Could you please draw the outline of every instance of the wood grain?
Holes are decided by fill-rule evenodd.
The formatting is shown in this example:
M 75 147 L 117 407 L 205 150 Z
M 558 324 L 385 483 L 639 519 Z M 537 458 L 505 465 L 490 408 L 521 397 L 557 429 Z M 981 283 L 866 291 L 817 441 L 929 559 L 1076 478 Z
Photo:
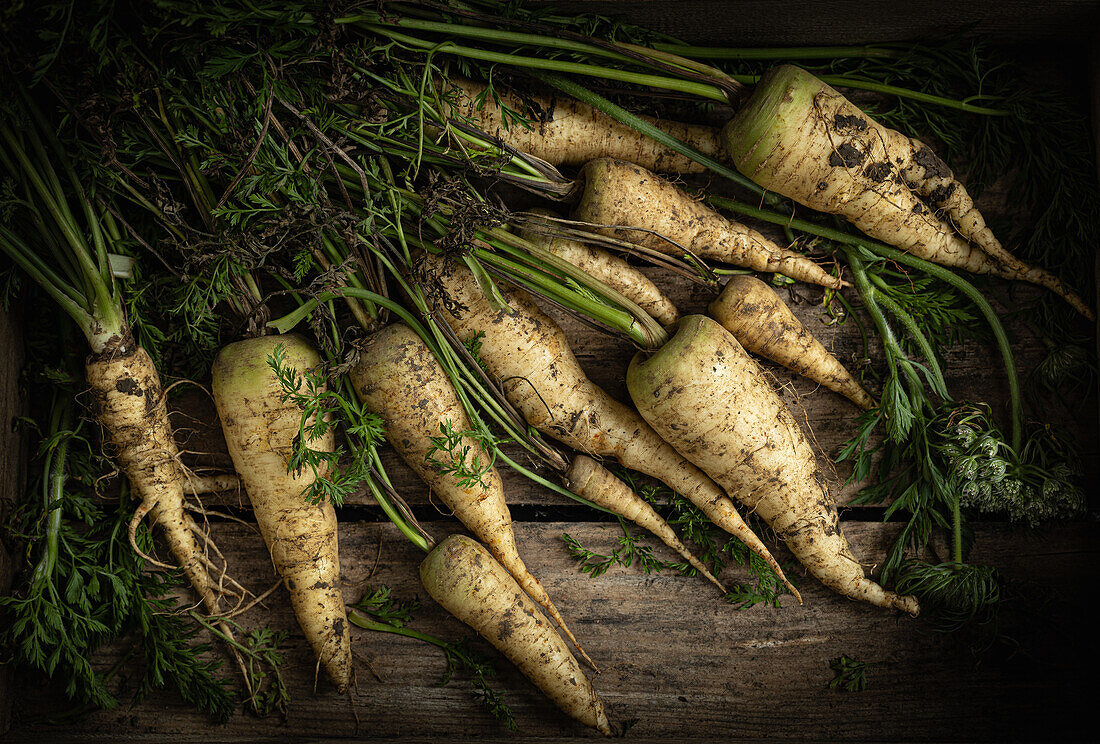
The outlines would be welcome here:
M 1088 584 L 1098 551 L 1099 525 L 1085 523 L 1037 533 L 1018 533 L 1002 525 L 979 525 L 974 559 L 999 565 L 1013 598 L 1004 607 L 1001 627 L 1014 645 L 997 646 L 978 661 L 960 638 L 931 634 L 926 624 L 842 599 L 802 576 L 805 605 L 733 611 L 702 581 L 617 568 L 595 581 L 577 572 L 558 540 L 564 531 L 593 546 L 612 542 L 612 527 L 591 524 L 517 524 L 520 549 L 604 672 L 593 681 L 618 720 L 638 719 L 628 738 L 638 742 L 696 739 L 727 740 L 1003 740 L 1076 731 L 1086 711 L 1080 707 L 1088 688 L 1076 685 L 1096 650 L 1079 587 Z M 396 636 L 356 631 L 353 641 L 359 659 L 357 689 L 344 699 L 324 685 L 314 694 L 314 663 L 280 590 L 267 604 L 242 618 L 246 628 L 261 622 L 289 632 L 286 675 L 294 701 L 287 721 L 236 714 L 226 726 L 215 728 L 168 693 L 157 693 L 136 707 L 96 713 L 58 728 L 40 724 L 41 717 L 61 710 L 57 689 L 28 684 L 11 741 L 51 741 L 61 737 L 93 741 L 198 740 L 202 731 L 217 739 L 241 740 L 379 738 L 513 740 L 472 698 L 468 681 L 435 686 L 445 666 L 437 650 Z M 367 584 L 389 584 L 398 596 L 425 598 L 413 627 L 448 638 L 464 635 L 464 628 L 423 596 L 414 571 L 420 555 L 389 525 L 359 522 L 341 525 L 341 554 L 346 600 L 355 601 Z M 589 733 L 558 712 L 507 664 L 499 662 L 499 679 L 526 737 L 553 740 L 589 737 Z M 214 524 L 213 534 L 229 555 L 237 574 L 261 584 L 273 575 L 259 536 L 237 523 Z M 841 653 L 871 663 L 866 692 L 849 694 L 825 688 L 832 675 L 826 664 Z M 848 523 L 844 527 L 858 554 L 869 560 L 881 555 L 896 526 Z M 99 663 L 110 665 L 126 648 L 110 648 Z M 428 530 L 440 537 L 452 527 L 431 523 Z M 479 640 L 478 650 L 496 653 Z

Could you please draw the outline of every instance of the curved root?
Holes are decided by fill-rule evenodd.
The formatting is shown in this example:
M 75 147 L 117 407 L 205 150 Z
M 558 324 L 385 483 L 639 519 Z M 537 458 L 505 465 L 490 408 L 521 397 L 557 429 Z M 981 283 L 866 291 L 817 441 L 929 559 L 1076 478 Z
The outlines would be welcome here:
M 128 526 L 128 533 L 129 541 L 133 550 L 144 560 L 158 567 L 170 570 L 174 570 L 176 566 L 161 562 L 152 557 L 141 550 L 136 541 L 136 531 L 138 526 L 156 505 L 146 502 L 142 502 L 137 509 Z

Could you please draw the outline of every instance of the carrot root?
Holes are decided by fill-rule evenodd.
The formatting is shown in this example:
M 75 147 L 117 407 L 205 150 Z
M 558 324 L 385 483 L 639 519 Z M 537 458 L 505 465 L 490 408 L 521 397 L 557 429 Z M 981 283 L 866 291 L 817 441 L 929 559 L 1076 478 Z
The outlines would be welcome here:
M 1029 265 L 1006 252 L 986 226 L 964 187 L 926 146 L 873 120 L 839 93 L 803 69 L 784 64 L 765 73 L 750 97 L 722 131 L 731 158 L 740 171 L 762 186 L 819 211 L 843 216 L 864 233 L 935 263 L 1014 280 L 1029 281 L 1054 291 L 1085 316 L 1095 320 L 1094 310 L 1049 272 Z
M 837 509 L 825 476 L 818 465 L 815 453 L 788 409 L 769 386 L 758 366 L 722 325 L 704 316 L 688 316 L 681 321 L 672 339 L 648 359 L 642 351 L 633 359 L 627 374 L 628 389 L 643 416 L 687 458 L 698 465 L 744 505 L 762 517 L 802 563 L 820 581 L 841 594 L 883 607 L 900 608 L 915 614 L 919 609 L 915 599 L 890 593 L 866 578 L 841 530 Z
M 291 474 L 286 469 L 301 422 L 301 411 L 291 402 L 282 400 L 283 389 L 267 361 L 279 346 L 285 351 L 284 366 L 301 374 L 320 363 L 320 358 L 303 338 L 293 335 L 251 338 L 224 347 L 214 362 L 212 388 L 226 442 L 235 467 L 251 503 L 258 526 L 271 555 L 272 562 L 287 587 L 298 623 L 327 676 L 341 693 L 348 688 L 351 678 L 351 651 L 349 627 L 339 581 L 340 571 L 336 515 L 330 503 L 308 504 L 304 492 L 316 477 L 310 467 Z M 315 450 L 332 451 L 335 442 L 331 426 L 324 434 L 305 443 Z
M 846 397 L 864 410 L 875 407 L 875 401 L 847 370 L 813 335 L 795 316 L 773 289 L 757 278 L 748 275 L 732 276 L 720 296 L 709 305 L 708 313 L 728 330 L 745 349 L 784 366 Z
M 443 608 L 478 632 L 504 655 L 565 713 L 609 737 L 613 733 L 601 700 L 567 646 L 538 607 L 520 588 L 510 573 L 481 545 L 466 536 L 451 535 L 439 543 L 420 565 L 420 577 L 425 589 Z
M 728 590 L 683 543 L 668 524 L 648 503 L 643 500 L 625 483 L 593 459 L 579 454 L 572 461 L 564 477 L 564 484 L 570 491 L 599 505 L 609 509 L 649 531 L 684 558 L 692 567 L 726 594 Z
M 452 103 L 452 114 L 471 120 L 477 127 L 518 150 L 533 155 L 554 165 L 578 166 L 598 157 L 615 157 L 639 163 L 652 170 L 673 173 L 703 172 L 704 166 L 642 135 L 632 128 L 577 100 L 562 96 L 522 95 L 495 90 L 508 107 L 532 118 L 532 127 L 506 122 L 500 106 L 492 95 L 486 95 L 486 85 L 465 79 L 452 78 L 445 97 Z M 641 117 L 650 123 L 707 155 L 720 160 L 725 158 L 718 130 L 712 127 Z
M 141 502 L 130 525 L 129 536 L 136 549 L 136 527 L 147 514 L 160 529 L 179 567 L 185 574 L 209 613 L 217 614 L 219 606 L 217 587 L 201 561 L 202 552 L 189 526 L 190 521 L 185 512 L 182 479 L 178 450 L 172 433 L 160 379 L 151 358 L 143 349 L 138 348 L 132 353 L 120 356 L 93 358 L 86 364 L 86 375 L 98 408 L 98 418 L 107 431 L 110 444 L 117 450 L 117 459 Z
M 610 159 L 599 159 L 587 163 L 582 170 L 584 190 L 574 212 L 574 219 L 605 227 L 593 228 L 598 232 L 635 243 L 671 255 L 683 255 L 685 249 L 693 255 L 759 271 L 780 273 L 797 280 L 837 289 L 843 287 L 843 282 L 800 253 L 781 247 L 757 231 L 723 216 L 671 183 L 632 163 Z

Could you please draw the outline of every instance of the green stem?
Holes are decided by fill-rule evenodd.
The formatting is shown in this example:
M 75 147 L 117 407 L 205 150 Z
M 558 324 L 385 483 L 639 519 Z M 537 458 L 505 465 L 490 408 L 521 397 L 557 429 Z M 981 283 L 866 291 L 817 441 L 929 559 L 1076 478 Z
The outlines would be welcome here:
M 424 534 L 406 521 L 404 517 L 396 508 L 385 493 L 378 485 L 373 478 L 367 478 L 367 483 L 372 495 L 390 520 L 408 540 L 425 552 L 430 552 L 434 545 L 432 541 Z M 377 459 L 377 453 L 372 451 L 373 458 Z
M 365 613 L 351 606 L 348 610 L 348 620 L 358 627 L 368 630 L 391 633 L 426 642 L 445 650 L 449 650 L 449 644 L 442 640 L 431 635 L 402 626 L 397 626 L 375 620 Z
M 644 328 L 628 313 L 591 299 L 566 287 L 553 277 L 490 251 L 476 251 L 478 260 L 504 271 L 511 280 L 532 291 L 547 297 L 571 309 L 595 320 L 625 335 L 644 348 L 651 349 L 659 348 L 667 339 L 665 332 L 658 325 L 653 329 Z
M 824 82 L 835 87 L 842 87 L 870 91 L 953 109 L 967 113 L 988 116 L 1007 116 L 1011 113 L 1006 110 L 973 105 L 964 101 L 957 100 L 891 85 L 844 76 L 834 75 L 825 75 L 818 78 Z
M 628 56 L 594 45 L 557 37 L 496 29 L 480 26 L 432 21 L 405 17 L 382 18 L 378 13 L 363 13 L 357 15 L 337 18 L 333 21 L 338 25 L 356 23 L 368 28 L 380 25 L 404 28 L 444 34 L 448 37 L 461 37 L 477 39 L 515 48 L 531 46 L 577 52 L 583 55 L 598 56 L 629 63 L 634 61 Z
M 988 116 L 1007 116 L 1011 113 L 1007 110 L 978 106 L 967 102 L 882 83 L 839 75 L 818 75 L 817 79 L 833 87 L 864 90 L 957 110 L 967 113 Z M 735 81 L 748 85 L 753 85 L 759 81 L 761 75 L 730 75 Z
M 436 53 L 440 52 L 473 59 L 523 68 L 554 71 L 620 81 L 637 85 L 681 92 L 724 103 L 729 102 L 726 93 L 719 87 L 685 80 L 649 74 L 631 72 L 614 68 L 562 60 L 520 56 L 513 54 L 493 52 L 454 44 L 448 41 L 438 43 L 401 34 L 387 27 L 370 24 L 362 24 L 366 29 L 412 47 Z
M 59 437 L 47 454 L 45 464 L 46 478 L 43 491 L 44 507 L 48 510 L 47 514 L 45 538 L 45 548 L 33 571 L 32 582 L 51 581 L 58 557 L 59 537 L 63 515 L 64 489 L 68 477 L 67 460 L 70 438 L 68 434 L 72 427 L 72 397 L 64 394 L 55 397 L 49 434 L 51 438 Z
M 1009 403 L 1012 427 L 1013 450 L 1018 452 L 1022 446 L 1024 430 L 1024 421 L 1021 390 L 1011 345 L 1001 320 L 983 295 L 971 284 L 949 270 L 894 248 L 880 244 L 866 242 L 861 244 L 873 252 L 881 256 L 920 270 L 956 288 L 974 303 L 985 318 L 992 331 L 1004 364 L 1009 390 Z
M 927 338 L 911 315 L 907 312 L 894 300 L 882 292 L 876 292 L 875 300 L 896 318 L 903 326 L 917 345 L 927 364 L 931 377 L 930 381 L 936 394 L 945 400 L 950 400 L 942 372 L 932 347 Z M 870 278 L 874 282 L 875 276 Z
M 554 492 L 597 510 L 618 516 L 617 513 L 568 490 L 561 486 L 541 477 L 535 473 L 517 463 L 502 452 L 498 450 L 498 457 L 511 467 L 534 482 L 545 487 Z
M 890 364 L 892 374 L 899 365 L 906 370 L 907 376 L 913 376 L 913 372 L 909 365 L 904 363 L 906 359 L 905 355 L 879 305 L 876 291 L 869 281 L 867 275 L 866 270 L 860 258 L 853 252 L 847 253 L 856 288 L 865 309 L 879 333 Z
M 672 150 L 704 166 L 713 172 L 762 197 L 770 204 L 775 204 L 780 200 L 778 196 L 766 191 L 754 182 L 735 170 L 693 148 L 647 121 L 573 81 L 556 74 L 545 72 L 535 72 L 533 76 L 574 98 L 602 112 Z

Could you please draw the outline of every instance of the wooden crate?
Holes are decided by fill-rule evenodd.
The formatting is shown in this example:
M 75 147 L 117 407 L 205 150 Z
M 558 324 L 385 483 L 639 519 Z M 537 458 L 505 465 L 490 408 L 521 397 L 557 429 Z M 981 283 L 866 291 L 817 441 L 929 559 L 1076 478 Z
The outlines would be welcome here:
M 1002 613 L 1003 632 L 1012 642 L 975 657 L 963 639 L 932 634 L 925 624 L 842 599 L 798 572 L 806 604 L 734 611 L 702 581 L 617 568 L 596 580 L 580 574 L 559 539 L 566 532 L 592 548 L 612 548 L 618 528 L 516 476 L 505 478 L 521 551 L 603 672 L 593 680 L 617 720 L 637 720 L 627 736 L 637 742 L 684 740 L 1021 740 L 1083 738 L 1098 643 L 1090 625 L 1090 586 L 1100 547 L 1100 527 L 1091 519 L 1029 533 L 1001 523 L 978 523 L 974 560 L 1000 567 L 1009 596 Z M 50 724 L 45 720 L 69 709 L 58 687 L 31 678 L 0 686 L 0 710 L 13 709 L 13 725 L 5 740 L 23 742 L 65 740 L 145 741 L 401 739 L 510 741 L 514 738 L 475 702 L 469 682 L 436 685 L 445 665 L 440 653 L 415 641 L 355 631 L 357 687 L 345 697 L 315 682 L 314 661 L 280 590 L 243 620 L 246 626 L 267 624 L 290 632 L 286 672 L 293 700 L 288 717 L 257 719 L 239 711 L 225 726 L 215 726 L 168 693 L 156 693 L 139 704 Z M 1097 3 L 1068 0 L 1036 7 L 1029 3 L 821 3 L 680 1 L 676 2 L 576 2 L 570 7 L 608 13 L 626 11 L 639 21 L 697 42 L 750 45 L 859 42 L 910 38 L 977 23 L 977 30 L 1013 44 L 1058 84 L 1081 85 L 1084 53 L 1059 62 L 1067 48 L 1085 49 L 1084 35 L 1096 28 Z M 467 630 L 425 598 L 416 577 L 417 554 L 362 496 L 342 508 L 340 543 L 345 598 L 354 602 L 368 584 L 388 583 L 399 596 L 419 595 L 426 600 L 414 627 L 453 639 Z M 830 455 L 853 432 L 853 406 L 771 365 L 784 396 Z M 563 716 L 506 662 L 498 660 L 499 678 L 525 737 L 560 741 L 595 735 Z M 969 342 L 948 354 L 948 384 L 952 392 L 1003 407 L 1007 390 L 991 348 Z M 591 378 L 625 401 L 623 374 L 632 350 L 564 317 L 562 324 Z M 275 580 L 270 561 L 254 528 L 215 518 L 211 530 L 239 575 L 258 592 Z M 0 357 L 0 496 L 17 494 L 19 451 L 6 423 L 21 404 L 15 380 L 18 356 Z M 847 509 L 843 526 L 857 554 L 870 564 L 881 558 L 898 525 L 881 523 L 881 509 Z M 1087 407 L 1053 405 L 1046 415 L 1072 432 L 1095 484 L 1100 465 L 1094 397 Z M 213 412 L 200 394 L 181 398 L 175 421 L 192 449 L 223 449 Z M 436 509 L 422 484 L 390 452 L 385 463 L 431 534 L 441 536 L 460 527 Z M 817 322 L 817 290 L 799 287 L 796 311 L 845 362 L 856 358 L 858 338 L 851 327 L 827 328 Z M 827 689 L 829 660 L 843 653 L 871 663 L 866 692 L 848 693 Z M 657 269 L 647 269 L 686 311 L 701 311 L 709 299 L 704 291 Z M 1014 326 L 1015 350 L 1025 371 L 1040 358 L 1040 348 L 1024 326 Z M 250 518 L 243 497 L 224 493 L 209 502 Z M 14 323 L 0 321 L 0 342 L 19 338 Z M 111 666 L 125 649 L 106 649 L 101 663 Z M 8 556 L 0 550 L 0 580 L 9 569 Z M 1016 301 L 1007 291 L 997 298 L 1003 309 Z M 1004 208 L 992 192 L 983 206 Z M 729 568 L 724 576 L 734 582 L 741 574 Z M 1075 43 L 1036 46 L 1054 39 Z

